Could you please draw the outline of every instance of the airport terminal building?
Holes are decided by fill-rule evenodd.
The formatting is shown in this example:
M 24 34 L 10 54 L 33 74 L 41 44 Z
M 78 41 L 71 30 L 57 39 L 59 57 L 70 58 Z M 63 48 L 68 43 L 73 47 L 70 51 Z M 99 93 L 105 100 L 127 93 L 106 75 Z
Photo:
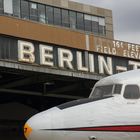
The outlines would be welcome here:
M 114 40 L 112 13 L 112 11 L 110 10 L 82 4 L 67 0 L 0 0 L 0 97 L 0 131 L 3 131 L 8 128 L 9 136 L 14 134 L 16 138 L 17 136 L 16 130 L 18 133 L 22 125 L 29 117 L 38 112 L 59 104 L 76 99 L 84 98 L 88 97 L 93 86 L 98 80 L 106 76 L 120 72 L 140 68 L 140 45 L 130 43 L 116 40 Z M 4 139 L 6 134 L 2 133 L 2 138 Z M 18 135 L 22 135 L 19 132 Z

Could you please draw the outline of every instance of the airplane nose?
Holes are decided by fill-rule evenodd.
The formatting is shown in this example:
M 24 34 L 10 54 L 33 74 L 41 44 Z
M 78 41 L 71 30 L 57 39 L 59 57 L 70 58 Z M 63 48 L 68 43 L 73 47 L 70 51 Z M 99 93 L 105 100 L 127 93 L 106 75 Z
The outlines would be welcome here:
M 29 140 L 51 140 L 52 138 L 52 131 L 50 130 L 55 129 L 60 127 L 63 128 L 62 117 L 60 109 L 56 107 L 55 107 L 53 108 L 52 108 L 43 112 L 37 114 L 33 116 L 28 120 L 27 121 L 25 125 L 24 126 L 24 134 L 26 139 Z
M 26 138 L 29 136 L 32 131 L 32 128 L 26 123 L 24 126 L 24 134 Z

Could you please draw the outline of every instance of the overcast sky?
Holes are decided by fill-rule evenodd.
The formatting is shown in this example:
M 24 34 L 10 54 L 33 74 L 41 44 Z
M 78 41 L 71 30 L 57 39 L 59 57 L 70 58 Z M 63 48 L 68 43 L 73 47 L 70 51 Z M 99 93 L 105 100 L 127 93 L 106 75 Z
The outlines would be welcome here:
M 140 0 L 72 0 L 75 1 L 80 2 L 92 5 L 101 7 L 110 9 L 113 11 L 113 15 L 114 31 L 115 39 L 130 42 L 140 44 Z

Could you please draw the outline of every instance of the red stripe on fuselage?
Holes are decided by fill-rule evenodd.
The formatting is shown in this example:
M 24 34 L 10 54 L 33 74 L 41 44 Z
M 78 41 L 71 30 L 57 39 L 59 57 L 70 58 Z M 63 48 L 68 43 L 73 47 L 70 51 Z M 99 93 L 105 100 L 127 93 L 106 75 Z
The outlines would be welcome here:
M 135 125 L 137 126 L 128 125 L 130 126 L 106 126 L 96 127 L 92 127 L 78 128 L 73 128 L 69 130 L 80 131 L 109 131 L 124 132 L 140 132 L 140 126 Z

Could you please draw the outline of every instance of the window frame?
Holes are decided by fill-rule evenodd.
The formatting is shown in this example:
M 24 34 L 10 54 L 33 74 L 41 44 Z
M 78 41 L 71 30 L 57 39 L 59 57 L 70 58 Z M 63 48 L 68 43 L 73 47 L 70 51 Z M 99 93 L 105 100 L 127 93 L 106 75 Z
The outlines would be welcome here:
M 30 1 L 29 0 L 29 5 L 28 3 L 29 9 L 29 19 L 35 21 L 39 21 L 38 18 L 38 3 Z M 36 9 L 34 9 L 35 13 L 36 14 L 31 14 L 31 10 L 33 9 L 32 6 L 32 4 L 35 4 L 36 5 Z M 33 13 L 34 13 L 34 12 L 33 11 Z
M 92 19 L 92 24 L 91 22 L 92 26 L 91 24 L 92 28 L 92 32 L 95 34 L 99 35 L 99 17 L 98 16 L 94 16 L 93 14 Z M 95 27 L 96 24 L 96 29 Z
M 68 9 L 61 9 L 61 19 L 62 20 L 61 23 L 63 27 L 67 27 L 70 28 L 70 15 L 69 15 L 69 10 Z M 67 11 L 67 16 L 66 15 L 63 15 L 63 13 L 64 11 Z M 67 22 L 65 22 L 66 20 L 65 19 L 67 19 Z M 66 18 L 67 17 L 67 18 Z M 64 20 L 63 19 L 64 19 Z
M 114 84 L 113 91 L 113 95 L 121 95 L 123 87 L 123 84 Z M 119 86 L 121 87 L 120 92 L 121 93 L 114 92 L 116 91 L 116 87 Z
M 84 25 L 85 27 L 84 28 L 85 28 L 85 31 L 87 31 L 87 32 L 92 32 L 92 16 L 88 14 L 84 14 Z M 88 20 L 88 18 L 91 20 Z M 91 24 L 89 25 L 89 24 Z M 90 18 L 89 18 L 90 17 Z
M 45 5 L 45 9 L 46 13 L 45 12 L 46 18 L 46 23 L 49 24 L 55 25 L 54 24 L 54 7 L 49 5 Z M 49 13 L 49 14 L 48 15 L 48 13 Z M 50 17 L 50 15 L 51 15 L 51 16 Z
M 136 100 L 140 99 L 140 87 L 136 84 L 128 84 L 124 86 L 123 97 L 127 100 Z M 137 98 L 133 98 L 135 97 L 131 98 L 125 97 L 125 91 L 127 86 L 136 86 L 138 89 L 139 93 L 139 97 Z
M 21 0 L 20 6 L 21 5 L 20 9 L 21 11 L 20 10 L 21 15 L 21 19 L 24 19 L 29 20 L 30 18 L 30 12 L 29 5 L 29 1 L 23 0 Z M 26 10 L 28 9 L 27 14 L 29 15 L 24 15 L 26 14 L 22 13 L 23 7 L 22 6 L 22 2 L 28 3 L 27 4 L 28 6 Z M 24 10 L 25 10 L 25 9 L 24 8 Z M 26 16 L 28 17 L 25 17 Z
M 100 86 L 97 86 L 93 89 L 91 96 L 90 96 L 91 98 L 96 99 L 97 98 L 109 97 L 109 96 L 113 96 L 114 86 L 113 84 L 110 84 L 110 85 L 100 85 Z M 103 94 L 103 93 L 101 93 L 101 91 L 103 91 L 102 89 L 104 88 L 104 92 L 106 87 L 108 88 L 109 87 L 110 89 L 109 89 L 111 92 L 107 94 Z M 98 91 L 95 90 L 98 90 Z M 100 92 L 99 92 L 100 89 Z M 98 93 L 97 92 L 98 92 Z M 98 95 L 99 94 L 99 95 Z
M 85 23 L 84 23 L 84 16 L 85 14 L 80 12 L 76 12 L 76 20 L 77 22 L 76 22 L 76 29 L 80 30 L 85 31 Z M 77 15 L 82 15 L 81 17 Z M 83 22 L 81 22 L 83 20 Z M 81 20 L 81 19 L 83 19 Z M 82 18 L 81 18 L 82 17 Z M 80 21 L 80 22 L 79 22 Z M 80 24 L 79 24 L 80 23 Z
M 38 21 L 41 23 L 46 23 L 46 5 L 38 3 Z M 44 7 L 44 19 L 43 16 L 41 18 L 41 14 L 43 10 L 41 9 L 40 8 L 40 7 Z
M 76 29 L 77 27 L 77 15 L 76 11 L 74 11 L 70 10 L 69 13 L 69 17 L 70 29 Z
M 19 3 L 19 9 L 18 7 L 19 12 L 18 10 L 19 13 L 17 13 L 17 11 L 15 9 L 14 3 L 13 4 L 13 16 L 16 17 L 21 18 L 21 0 L 17 0 Z M 13 2 L 15 1 L 13 0 Z M 15 11 L 16 11 L 16 12 L 15 13 Z
M 53 11 L 54 16 L 52 17 L 54 17 L 53 22 L 54 20 L 54 25 L 58 26 L 62 26 L 62 9 L 58 7 L 53 7 L 53 9 L 54 13 Z M 55 11 L 58 10 L 59 10 L 59 13 Z M 60 17 L 58 17 L 59 14 Z M 60 20 L 57 19 L 61 18 L 60 19 Z M 58 23 L 58 21 L 59 21 L 59 22 Z

